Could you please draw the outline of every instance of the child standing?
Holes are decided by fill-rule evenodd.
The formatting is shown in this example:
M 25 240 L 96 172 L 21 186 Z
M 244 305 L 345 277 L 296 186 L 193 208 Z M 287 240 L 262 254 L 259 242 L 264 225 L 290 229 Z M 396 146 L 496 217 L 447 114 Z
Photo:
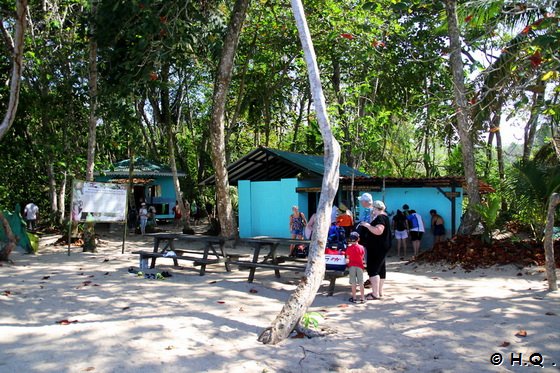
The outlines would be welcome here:
M 364 269 L 364 259 L 365 251 L 363 246 L 358 243 L 360 238 L 358 232 L 351 232 L 348 241 L 349 246 L 346 250 L 347 264 L 349 271 L 349 281 L 351 285 L 352 295 L 349 301 L 353 303 L 358 303 L 358 299 L 356 297 L 356 290 L 357 284 L 359 284 L 361 296 L 359 303 L 364 303 L 365 296 L 364 295 L 365 290 L 364 289 L 363 273 Z

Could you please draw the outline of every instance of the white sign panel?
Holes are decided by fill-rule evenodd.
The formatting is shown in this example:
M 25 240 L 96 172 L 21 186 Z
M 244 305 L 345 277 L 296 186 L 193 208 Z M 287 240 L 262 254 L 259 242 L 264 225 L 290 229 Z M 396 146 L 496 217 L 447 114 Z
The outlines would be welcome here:
M 89 182 L 74 180 L 72 192 L 72 204 L 71 217 L 72 221 L 111 222 L 124 222 L 126 217 L 127 189 L 126 185 L 110 183 Z

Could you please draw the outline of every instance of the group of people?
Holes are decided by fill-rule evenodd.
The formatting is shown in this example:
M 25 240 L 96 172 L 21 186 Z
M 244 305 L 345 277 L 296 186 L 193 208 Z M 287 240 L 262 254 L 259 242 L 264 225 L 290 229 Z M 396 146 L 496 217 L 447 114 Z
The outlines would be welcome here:
M 383 295 L 383 288 L 386 277 L 386 256 L 390 249 L 393 236 L 392 230 L 397 241 L 397 252 L 400 257 L 401 246 L 406 256 L 407 241 L 410 236 L 415 257 L 419 254 L 420 244 L 426 228 L 420 214 L 405 204 L 396 214 L 391 221 L 386 211 L 386 207 L 383 201 L 373 199 L 370 193 L 364 193 L 359 198 L 362 210 L 355 226 L 352 220 L 352 216 L 348 210 L 341 206 L 335 211 L 335 207 L 331 216 L 331 223 L 343 226 L 353 231 L 348 234 L 348 246 L 345 253 L 350 277 L 351 293 L 350 302 L 362 303 L 368 300 L 379 300 Z M 293 206 L 290 218 L 290 229 L 293 239 L 302 239 L 308 224 L 303 213 L 299 211 L 298 206 Z M 445 237 L 444 219 L 434 210 L 430 210 L 432 230 L 435 244 Z M 372 291 L 365 296 L 365 287 L 367 283 Z M 367 271 L 368 280 L 364 283 L 364 271 Z M 356 297 L 358 285 L 360 289 L 360 299 Z M 315 219 L 314 214 L 310 220 Z M 306 238 L 311 238 L 309 234 Z
M 393 217 L 392 226 L 394 232 L 394 236 L 397 241 L 397 255 L 401 256 L 401 246 L 405 257 L 408 244 L 408 238 L 410 238 L 412 245 L 414 257 L 418 256 L 421 242 L 425 229 L 425 225 L 422 216 L 405 204 L 402 207 L 403 210 L 398 210 L 395 216 Z M 435 209 L 430 210 L 432 232 L 434 237 L 434 245 L 443 240 L 445 233 L 444 220 L 437 212 Z
M 199 208 L 195 200 L 191 205 L 186 200 L 182 200 L 187 214 L 185 218 L 189 220 L 189 222 L 192 217 L 194 225 L 198 224 L 203 217 L 206 216 L 210 219 L 214 215 L 213 212 L 214 206 L 209 202 L 206 203 L 203 208 Z M 177 227 L 181 225 L 181 221 L 182 217 L 181 209 L 177 200 L 176 203 L 172 210 L 174 217 L 175 224 Z M 206 215 L 203 215 L 205 211 Z

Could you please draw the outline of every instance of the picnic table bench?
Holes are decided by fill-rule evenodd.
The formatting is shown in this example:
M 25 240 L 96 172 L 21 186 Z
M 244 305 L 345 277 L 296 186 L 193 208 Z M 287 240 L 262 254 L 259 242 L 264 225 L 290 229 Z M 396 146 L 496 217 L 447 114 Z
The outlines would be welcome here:
M 194 266 L 200 266 L 200 275 L 205 275 L 206 266 L 210 264 L 224 263 L 226 271 L 230 272 L 229 259 L 239 259 L 239 254 L 227 254 L 225 248 L 226 239 L 218 236 L 190 235 L 174 233 L 154 233 L 146 235 L 154 238 L 154 242 L 153 251 L 133 251 L 132 254 L 139 254 L 141 263 L 144 260 L 151 259 L 150 268 L 155 268 L 156 258 L 168 258 L 173 259 L 174 266 L 178 266 L 178 260 L 185 260 L 192 261 Z M 194 248 L 184 249 L 175 247 L 175 243 L 180 241 L 203 243 L 203 247 L 199 249 Z M 171 256 L 166 253 L 172 251 L 177 255 Z M 187 254 L 194 254 L 198 256 L 189 255 Z
M 280 238 L 276 238 L 265 236 L 257 237 L 247 238 L 238 240 L 238 244 L 243 243 L 254 247 L 253 256 L 252 261 L 242 260 L 230 260 L 229 264 L 237 265 L 241 268 L 249 268 L 248 283 L 253 282 L 256 270 L 258 268 L 274 269 L 275 276 L 280 279 L 280 270 L 297 271 L 305 271 L 307 262 L 307 259 L 300 259 L 283 256 L 276 256 L 276 250 L 280 244 L 309 244 L 311 241 Z M 336 279 L 347 275 L 347 271 L 339 271 L 327 270 L 325 274 L 325 279 L 329 281 L 328 295 L 333 296 Z M 269 251 L 262 261 L 258 262 L 262 248 L 268 248 Z

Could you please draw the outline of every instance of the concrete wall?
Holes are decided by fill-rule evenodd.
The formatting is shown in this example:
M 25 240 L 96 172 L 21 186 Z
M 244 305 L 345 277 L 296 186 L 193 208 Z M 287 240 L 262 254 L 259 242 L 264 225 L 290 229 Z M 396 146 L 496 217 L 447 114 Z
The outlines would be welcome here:
M 311 180 L 283 179 L 278 181 L 251 182 L 246 180 L 238 182 L 239 204 L 239 231 L 242 238 L 257 236 L 290 237 L 289 226 L 289 217 L 292 205 L 298 205 L 301 211 L 309 218 L 308 203 L 308 193 L 296 193 L 296 187 L 320 187 L 320 180 Z M 431 233 L 431 218 L 428 211 L 435 208 L 444 219 L 447 237 L 451 237 L 451 202 L 445 195 L 436 188 L 430 187 L 424 188 L 389 188 L 382 192 L 370 192 L 374 199 L 379 199 L 384 201 L 387 207 L 387 212 L 392 219 L 397 209 L 402 209 L 402 205 L 406 203 L 420 214 L 424 220 L 426 232 L 422 241 L 422 247 L 432 247 L 433 237 Z M 460 224 L 462 197 L 457 197 L 455 202 L 456 206 L 456 229 Z M 446 192 L 451 191 L 450 187 L 441 189 Z M 457 187 L 456 191 L 462 194 L 462 189 Z
M 391 219 L 396 213 L 397 209 L 402 209 L 403 204 L 408 204 L 410 208 L 414 210 L 421 215 L 425 226 L 425 233 L 421 243 L 421 248 L 430 248 L 433 244 L 433 236 L 431 233 L 431 217 L 429 213 L 430 209 L 435 209 L 444 220 L 447 238 L 451 237 L 452 221 L 451 202 L 444 194 L 434 187 L 423 187 L 421 188 L 388 188 L 383 192 L 368 192 L 373 195 L 374 200 L 382 200 L 387 207 L 387 211 Z M 456 217 L 455 222 L 458 230 L 462 213 L 462 188 L 456 188 L 456 192 L 460 193 L 459 197 L 455 198 Z M 440 188 L 445 192 L 450 192 L 452 188 Z
M 246 180 L 239 181 L 238 185 L 239 205 L 239 233 L 242 238 L 258 236 L 268 236 L 286 238 L 290 238 L 289 225 L 289 218 L 292 206 L 297 205 L 304 214 L 308 217 L 307 205 L 307 193 L 296 193 L 296 187 L 307 186 L 308 182 L 304 182 L 291 178 L 278 181 L 251 182 Z

